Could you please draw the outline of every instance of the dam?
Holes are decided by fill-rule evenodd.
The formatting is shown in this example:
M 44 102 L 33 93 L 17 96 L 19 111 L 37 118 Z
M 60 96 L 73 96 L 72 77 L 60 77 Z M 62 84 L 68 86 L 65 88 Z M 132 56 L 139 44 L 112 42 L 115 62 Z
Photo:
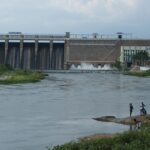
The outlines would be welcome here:
M 122 35 L 111 36 L 99 35 L 100 34 L 84 35 L 70 34 L 70 32 L 66 32 L 65 34 L 59 35 L 49 35 L 51 34 L 45 35 L 23 34 L 20 32 L 10 32 L 7 34 L 0 34 L 0 64 L 8 64 L 15 68 L 27 69 L 38 70 L 64 70 L 69 69 L 72 64 L 77 65 L 81 64 L 83 62 L 95 65 L 113 64 L 117 59 L 123 62 L 131 63 L 131 60 L 127 60 L 128 54 L 129 51 L 140 50 L 147 50 L 149 53 L 150 47 L 150 39 L 134 39 L 130 37 L 122 37 Z

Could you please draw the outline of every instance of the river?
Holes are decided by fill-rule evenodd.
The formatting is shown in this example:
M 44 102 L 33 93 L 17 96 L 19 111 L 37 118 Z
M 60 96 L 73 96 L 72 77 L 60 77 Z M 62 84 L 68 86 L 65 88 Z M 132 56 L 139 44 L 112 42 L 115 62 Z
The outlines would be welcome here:
M 99 73 L 52 73 L 45 79 L 40 82 L 32 84 L 0 85 L 0 150 L 46 150 L 46 146 L 52 146 L 76 140 L 80 137 L 98 133 L 112 133 L 121 132 L 129 129 L 129 127 L 112 123 L 106 123 L 98 122 L 92 119 L 94 117 L 98 117 L 108 115 L 113 115 L 119 117 L 124 117 L 129 116 L 129 103 L 132 102 L 134 107 L 133 114 L 139 114 L 140 104 L 143 101 L 146 105 L 148 113 L 150 109 L 150 78 L 143 78 L 123 75 L 115 73 L 105 72 Z

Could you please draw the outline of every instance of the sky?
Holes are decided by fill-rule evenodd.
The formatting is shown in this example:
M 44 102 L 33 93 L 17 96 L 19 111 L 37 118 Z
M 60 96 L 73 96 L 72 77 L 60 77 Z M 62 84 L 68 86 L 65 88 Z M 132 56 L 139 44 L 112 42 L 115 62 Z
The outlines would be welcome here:
M 130 33 L 137 37 L 150 37 L 150 18 L 149 20 L 150 14 L 150 0 L 0 0 L 0 33 L 17 32 L 37 34 L 37 33 L 42 34 L 40 33 L 47 34 L 63 34 L 66 32 L 70 32 L 73 34 L 90 34 L 94 33 L 105 34 L 116 34 L 117 32 Z

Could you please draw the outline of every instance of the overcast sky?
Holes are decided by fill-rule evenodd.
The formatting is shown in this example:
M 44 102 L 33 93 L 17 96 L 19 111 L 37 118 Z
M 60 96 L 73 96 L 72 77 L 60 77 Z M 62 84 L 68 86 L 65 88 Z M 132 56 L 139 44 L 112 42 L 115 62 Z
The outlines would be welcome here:
M 133 33 L 134 36 L 150 37 L 150 0 L 0 0 L 0 33 L 6 33 L 12 31 L 27 33 L 64 33 L 68 31 L 72 33 L 95 33 L 112 34 L 121 31 L 127 33 Z

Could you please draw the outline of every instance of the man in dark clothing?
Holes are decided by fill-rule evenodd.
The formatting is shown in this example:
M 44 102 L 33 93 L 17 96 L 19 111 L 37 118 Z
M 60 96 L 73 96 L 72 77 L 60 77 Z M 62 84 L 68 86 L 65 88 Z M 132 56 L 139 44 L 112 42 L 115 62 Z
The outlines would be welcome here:
M 145 108 L 145 105 L 142 101 L 141 106 L 142 109 Z
M 130 118 L 131 117 L 133 110 L 133 106 L 131 102 L 129 105 L 130 114 Z
M 142 101 L 140 108 L 141 106 L 140 113 L 142 115 L 146 115 L 147 113 L 146 108 L 145 110 L 145 105 Z

